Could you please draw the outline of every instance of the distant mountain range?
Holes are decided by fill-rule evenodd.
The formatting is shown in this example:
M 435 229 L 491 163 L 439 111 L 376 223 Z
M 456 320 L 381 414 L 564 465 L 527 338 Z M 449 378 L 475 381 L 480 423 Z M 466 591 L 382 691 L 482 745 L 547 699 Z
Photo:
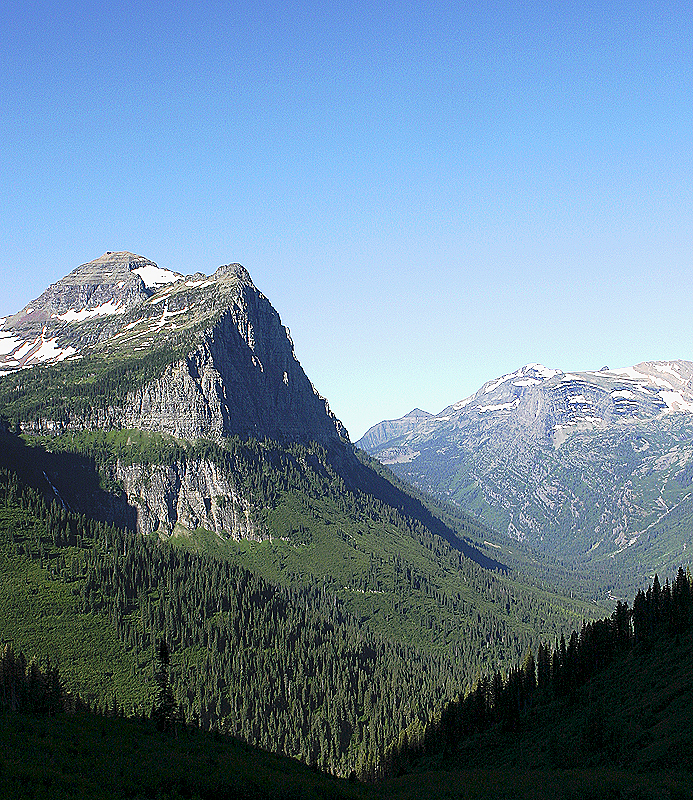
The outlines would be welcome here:
M 420 488 L 450 499 L 497 531 L 567 558 L 614 559 L 629 549 L 652 551 L 641 563 L 646 571 L 665 558 L 667 567 L 689 561 L 691 542 L 689 527 L 693 473 L 693 363 L 686 361 L 657 361 L 621 369 L 569 372 L 532 363 L 484 384 L 476 393 L 435 415 L 416 409 L 401 419 L 375 424 L 356 444 Z

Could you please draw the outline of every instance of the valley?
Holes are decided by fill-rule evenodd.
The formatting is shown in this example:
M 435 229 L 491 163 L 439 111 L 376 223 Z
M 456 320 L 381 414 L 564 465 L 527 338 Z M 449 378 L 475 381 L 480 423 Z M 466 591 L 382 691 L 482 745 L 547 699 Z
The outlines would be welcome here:
M 146 726 L 156 702 L 156 653 L 163 640 L 171 650 L 171 685 L 187 732 L 227 737 L 268 770 L 265 750 L 312 767 L 314 772 L 373 783 L 388 776 L 388 757 L 414 731 L 426 731 L 448 705 L 477 691 L 481 675 L 498 673 L 508 679 L 525 657 L 611 614 L 617 600 L 629 602 L 655 572 L 672 576 L 689 564 L 693 466 L 693 363 L 653 362 L 628 369 L 568 374 L 534 364 L 485 385 L 476 395 L 435 415 L 420 411 L 373 428 L 356 446 L 299 365 L 288 328 L 239 263 L 185 276 L 128 252 L 109 253 L 77 268 L 0 326 L 0 640 L 29 663 L 58 665 L 64 691 L 107 720 L 126 716 Z M 246 796 L 271 796 L 276 779 L 267 777 Z M 137 737 L 125 722 L 108 722 L 110 736 Z M 316 796 L 331 796 L 319 776 L 306 781 Z M 346 796 L 370 796 L 365 787 L 346 785 Z

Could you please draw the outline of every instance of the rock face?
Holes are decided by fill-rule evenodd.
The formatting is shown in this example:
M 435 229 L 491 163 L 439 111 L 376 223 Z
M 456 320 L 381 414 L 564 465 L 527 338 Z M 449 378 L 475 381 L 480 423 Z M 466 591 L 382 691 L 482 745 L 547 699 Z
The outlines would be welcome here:
M 222 473 L 218 465 L 208 461 L 193 460 L 183 464 L 177 463 L 169 466 L 136 464 L 126 466 L 118 464 L 115 475 L 123 487 L 130 503 L 136 510 L 138 531 L 145 535 L 155 534 L 168 538 L 176 529 L 193 530 L 200 527 L 214 532 L 223 538 L 260 540 L 267 537 L 252 523 L 250 504 L 247 499 L 240 496 L 236 489 Z
M 161 379 L 133 392 L 126 408 L 125 426 L 166 432 L 180 438 L 218 438 L 234 435 L 294 441 L 315 440 L 326 444 L 347 434 L 331 413 L 324 399 L 317 394 L 295 357 L 290 337 L 273 308 L 264 297 L 246 287 L 234 304 L 205 334 L 195 349 L 183 359 L 169 366 Z
M 296 358 L 289 333 L 268 300 L 254 286 L 247 271 L 238 263 L 221 267 L 209 278 L 199 273 L 186 277 L 161 269 L 148 259 L 126 253 L 109 253 L 82 266 L 52 286 L 22 312 L 8 319 L 0 330 L 0 367 L 7 373 L 39 363 L 69 362 L 96 355 L 111 363 L 172 348 L 181 354 L 172 358 L 159 377 L 133 389 L 124 402 L 75 414 L 67 410 L 58 419 L 46 417 L 24 421 L 22 429 L 53 432 L 87 428 L 136 428 L 166 433 L 183 439 L 210 438 L 217 440 L 230 435 L 266 437 L 287 441 L 317 441 L 329 446 L 349 438 L 347 433 L 309 381 Z
M 660 522 L 690 494 L 693 465 L 693 363 L 684 361 L 643 363 L 626 369 L 568 373 L 532 364 L 485 384 L 477 393 L 433 415 L 414 414 L 374 426 L 357 444 L 419 487 L 447 496 L 497 530 L 571 558 L 588 552 L 611 553 L 635 543 L 641 535 Z
M 110 253 L 81 266 L 48 289 L 20 313 L 0 322 L 0 393 L 1 425 L 8 427 L 6 405 L 22 398 L 19 409 L 13 406 L 13 427 L 29 433 L 135 429 L 191 441 L 206 439 L 221 444 L 226 437 L 272 439 L 284 444 L 318 442 L 337 458 L 354 459 L 347 432 L 312 385 L 297 360 L 288 329 L 240 264 L 224 265 L 209 277 L 199 272 L 185 277 L 129 252 Z M 178 527 L 204 527 L 225 536 L 258 538 L 261 534 L 250 523 L 249 504 L 212 462 L 151 466 L 149 462 L 118 468 L 115 478 L 123 485 L 141 532 L 168 535 Z M 55 364 L 55 382 L 45 370 Z

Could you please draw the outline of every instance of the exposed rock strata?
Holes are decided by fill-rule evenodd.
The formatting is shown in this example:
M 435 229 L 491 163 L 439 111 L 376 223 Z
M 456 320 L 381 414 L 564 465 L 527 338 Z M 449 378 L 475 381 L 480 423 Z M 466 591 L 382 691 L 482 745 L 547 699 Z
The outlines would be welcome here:
M 250 513 L 250 505 L 246 498 L 241 497 L 234 486 L 222 473 L 218 465 L 208 461 L 192 460 L 171 465 L 117 465 L 116 476 L 127 496 L 129 505 L 136 509 L 138 531 L 144 535 L 157 534 L 163 537 L 169 537 L 179 525 L 191 531 L 200 527 L 214 532 L 223 538 L 259 540 L 266 537 L 253 523 Z

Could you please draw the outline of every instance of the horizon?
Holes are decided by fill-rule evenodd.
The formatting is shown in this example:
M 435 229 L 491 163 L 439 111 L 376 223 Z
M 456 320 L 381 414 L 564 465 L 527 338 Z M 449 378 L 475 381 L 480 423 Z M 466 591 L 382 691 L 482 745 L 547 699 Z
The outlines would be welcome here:
M 2 58 L 3 203 L 0 317 L 15 313 L 70 271 L 107 251 L 130 250 L 174 272 L 211 274 L 220 264 L 241 263 L 289 327 L 303 370 L 356 441 L 379 421 L 400 418 L 416 407 L 435 413 L 475 392 L 487 381 L 533 362 L 576 372 L 654 360 L 693 359 L 693 335 L 685 324 L 693 282 L 690 260 L 693 241 L 693 89 L 689 81 L 693 19 L 684 4 L 643 2 L 551 8 L 538 4 L 441 4 L 431 7 L 352 2 L 333 10 L 316 3 L 140 7 L 128 2 L 24 5 L 10 0 L 0 27 Z

